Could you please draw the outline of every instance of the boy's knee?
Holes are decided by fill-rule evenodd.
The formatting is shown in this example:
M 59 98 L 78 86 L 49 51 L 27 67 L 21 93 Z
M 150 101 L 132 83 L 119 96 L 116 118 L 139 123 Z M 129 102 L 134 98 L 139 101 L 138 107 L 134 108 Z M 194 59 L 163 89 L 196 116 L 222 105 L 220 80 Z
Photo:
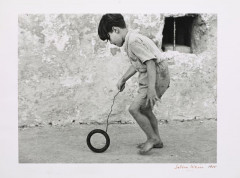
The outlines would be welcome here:
M 139 111 L 139 107 L 135 106 L 136 105 L 131 105 L 128 110 L 131 115 L 134 115 L 138 113 Z
M 142 113 L 147 114 L 150 112 L 151 112 L 151 108 L 149 107 L 142 107 L 141 110 Z
M 142 113 L 147 116 L 150 116 L 152 113 L 152 108 L 149 106 L 145 107 L 142 107 L 141 109 L 141 113 Z

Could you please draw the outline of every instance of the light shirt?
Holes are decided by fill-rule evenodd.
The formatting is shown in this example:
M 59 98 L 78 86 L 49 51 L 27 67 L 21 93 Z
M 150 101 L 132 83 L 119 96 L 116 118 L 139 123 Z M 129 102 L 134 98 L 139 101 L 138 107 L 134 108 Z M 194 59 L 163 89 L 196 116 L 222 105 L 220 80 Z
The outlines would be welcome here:
M 161 58 L 162 54 L 162 52 L 155 44 L 152 40 L 147 37 L 135 32 L 131 31 L 129 31 L 125 37 L 124 48 L 129 58 L 132 65 L 139 74 L 138 79 L 139 87 L 139 91 L 144 88 L 148 88 L 148 81 L 147 66 L 145 62 L 152 59 L 155 59 L 156 69 L 157 73 L 156 78 L 156 91 L 161 93 L 161 83 L 166 83 L 167 86 L 169 83 L 168 79 L 169 81 L 168 67 L 166 62 Z M 163 80 L 165 82 L 159 82 Z
M 147 67 L 145 63 L 147 60 L 156 59 L 156 62 L 159 63 L 162 61 L 161 58 L 161 50 L 159 49 L 158 48 L 152 40 L 147 37 L 133 31 L 128 31 L 127 36 L 126 34 L 124 45 L 125 45 L 124 48 L 127 54 L 130 59 L 131 64 L 133 65 L 137 72 L 144 73 L 147 71 Z

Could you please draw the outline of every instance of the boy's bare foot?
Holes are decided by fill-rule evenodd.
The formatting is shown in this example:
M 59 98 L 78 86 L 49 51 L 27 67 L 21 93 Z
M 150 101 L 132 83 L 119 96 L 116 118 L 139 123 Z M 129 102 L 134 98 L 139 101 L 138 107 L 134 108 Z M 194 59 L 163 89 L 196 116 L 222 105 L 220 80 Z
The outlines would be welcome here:
M 163 148 L 163 143 L 161 142 L 156 143 L 153 147 L 154 148 Z M 138 148 L 142 149 L 146 143 L 147 141 L 146 142 L 138 144 L 137 147 Z
M 154 146 L 154 145 L 159 144 L 159 140 L 155 139 L 149 139 L 151 140 L 146 140 L 148 141 L 144 144 L 143 149 L 142 147 L 139 151 L 140 154 L 145 154 L 149 152 Z

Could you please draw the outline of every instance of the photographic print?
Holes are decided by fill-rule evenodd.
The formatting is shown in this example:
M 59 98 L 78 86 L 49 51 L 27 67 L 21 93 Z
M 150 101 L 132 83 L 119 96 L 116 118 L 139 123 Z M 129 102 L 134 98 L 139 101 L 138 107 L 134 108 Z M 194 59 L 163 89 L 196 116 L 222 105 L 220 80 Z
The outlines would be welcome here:
M 239 178 L 239 117 L 237 101 L 239 97 L 239 36 L 240 26 L 238 22 L 239 16 L 237 1 L 233 0 L 224 1 L 182 0 L 139 1 L 133 0 L 100 0 L 70 0 L 46 1 L 45 0 L 0 1 L 0 76 L 2 83 L 0 89 L 0 116 L 1 120 L 0 139 L 0 177 L 23 178 L 63 178 L 67 177 L 74 178 L 141 178 L 145 177 L 158 178 L 222 177 Z
M 18 149 L 19 153 L 18 158 L 19 163 L 173 163 L 217 163 L 217 32 L 218 16 L 214 13 L 87 13 L 76 14 L 56 13 L 52 14 L 42 13 L 23 13 L 18 15 Z

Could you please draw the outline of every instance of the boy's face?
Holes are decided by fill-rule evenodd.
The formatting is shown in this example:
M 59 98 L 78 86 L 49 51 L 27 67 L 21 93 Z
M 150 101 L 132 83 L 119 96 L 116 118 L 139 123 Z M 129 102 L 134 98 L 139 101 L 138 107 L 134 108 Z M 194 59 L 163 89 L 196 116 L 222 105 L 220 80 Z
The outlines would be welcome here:
M 119 47 L 121 47 L 123 45 L 124 41 L 124 40 L 120 32 L 120 28 L 116 27 L 113 27 L 113 31 L 111 32 L 109 32 L 109 39 L 110 43 L 115 45 Z

